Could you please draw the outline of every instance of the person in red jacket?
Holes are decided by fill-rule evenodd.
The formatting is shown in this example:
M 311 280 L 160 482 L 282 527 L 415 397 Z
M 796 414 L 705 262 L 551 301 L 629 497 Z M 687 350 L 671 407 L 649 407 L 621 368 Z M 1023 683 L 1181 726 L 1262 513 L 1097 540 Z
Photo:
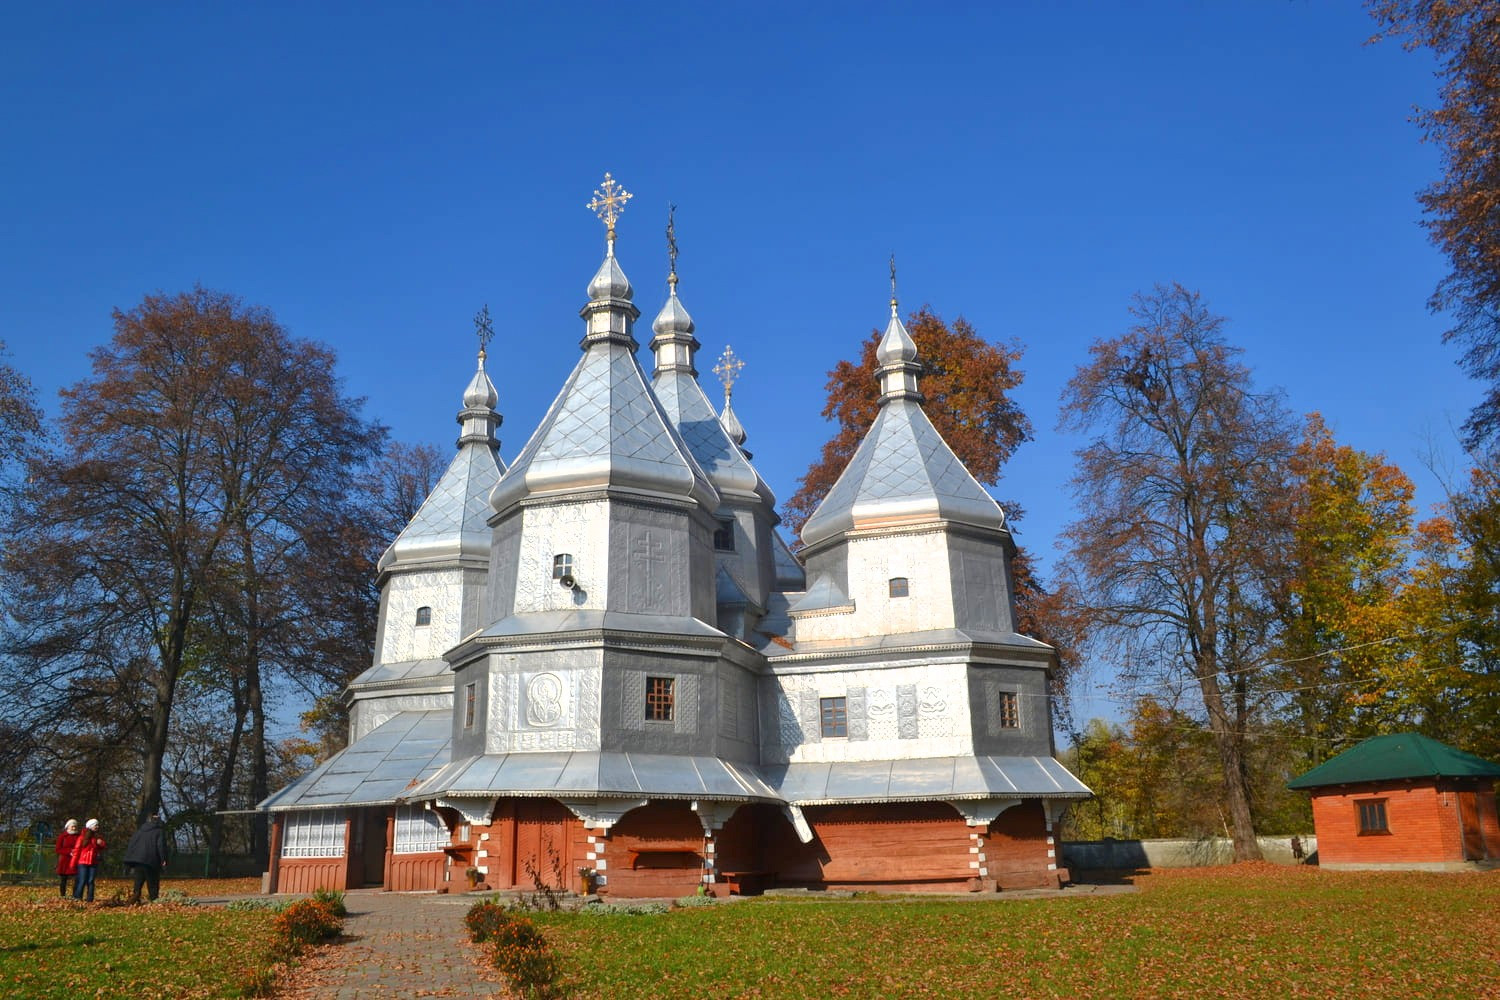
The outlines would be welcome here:
M 74 855 L 77 871 L 73 893 L 73 900 L 94 901 L 96 869 L 106 847 L 105 840 L 98 834 L 99 820 L 91 817 L 85 825 L 85 829 L 76 846 Z
M 64 829 L 57 837 L 55 845 L 55 852 L 57 856 L 57 864 L 56 871 L 60 878 L 60 895 L 64 897 L 68 896 L 68 882 L 70 877 L 76 878 L 76 864 L 74 860 L 74 852 L 80 836 L 78 820 L 69 818 L 66 822 Z

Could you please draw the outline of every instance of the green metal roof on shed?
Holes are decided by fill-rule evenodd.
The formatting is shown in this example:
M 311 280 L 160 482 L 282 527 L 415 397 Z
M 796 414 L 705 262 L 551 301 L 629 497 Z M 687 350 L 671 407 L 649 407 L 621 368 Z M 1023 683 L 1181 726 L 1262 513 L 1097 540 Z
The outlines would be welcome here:
M 1414 732 L 1372 737 L 1288 782 L 1287 788 L 1300 789 L 1404 779 L 1445 777 L 1500 778 L 1500 764 L 1493 763 Z

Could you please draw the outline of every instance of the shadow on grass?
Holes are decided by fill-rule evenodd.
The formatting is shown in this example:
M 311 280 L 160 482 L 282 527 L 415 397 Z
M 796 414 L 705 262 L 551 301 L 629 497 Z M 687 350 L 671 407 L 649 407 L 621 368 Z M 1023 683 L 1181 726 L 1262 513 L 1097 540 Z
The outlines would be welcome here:
M 1091 869 L 1075 870 L 1072 874 L 1072 880 L 1075 884 L 1088 885 L 1135 885 L 1138 877 L 1145 875 L 1148 869 L 1140 868 L 1129 869 Z

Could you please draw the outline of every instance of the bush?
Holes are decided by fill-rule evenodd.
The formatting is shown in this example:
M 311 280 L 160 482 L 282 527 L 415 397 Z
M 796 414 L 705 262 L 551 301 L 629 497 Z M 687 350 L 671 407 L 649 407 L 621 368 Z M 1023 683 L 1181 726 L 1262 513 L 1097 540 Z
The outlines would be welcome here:
M 306 946 L 337 935 L 342 930 L 342 921 L 327 902 L 315 899 L 304 899 L 293 903 L 277 915 L 273 922 L 273 928 L 284 950 L 290 953 L 296 953 Z
M 536 997 L 550 997 L 556 995 L 555 982 L 558 970 L 555 957 L 539 934 L 535 943 L 496 943 L 492 952 L 494 964 L 509 979 L 511 984 L 517 991 Z
M 347 911 L 344 892 L 337 890 L 319 888 L 313 892 L 311 899 L 326 903 L 337 917 L 342 918 L 347 917 Z
M 499 930 L 513 919 L 505 909 L 493 900 L 486 900 L 473 904 L 464 918 L 472 943 L 482 943 L 493 938 Z

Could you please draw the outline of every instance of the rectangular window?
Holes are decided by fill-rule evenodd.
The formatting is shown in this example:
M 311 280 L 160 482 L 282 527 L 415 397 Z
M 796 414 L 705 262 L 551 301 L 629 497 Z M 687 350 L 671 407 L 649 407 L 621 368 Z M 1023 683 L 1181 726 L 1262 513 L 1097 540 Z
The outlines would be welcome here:
M 1018 695 L 1014 692 L 999 692 L 998 701 L 998 715 L 1000 727 L 1004 729 L 1014 729 L 1019 728 Z
M 904 598 L 909 596 L 909 580 L 905 577 L 895 577 L 889 579 L 888 589 L 889 597 L 894 598 Z
M 431 625 L 431 606 L 424 606 L 418 608 L 416 612 L 415 625 L 419 627 Z
M 668 722 L 674 719 L 674 679 L 665 677 L 647 677 L 645 695 L 645 720 Z
M 465 686 L 464 729 L 468 730 L 474 727 L 476 715 L 477 687 L 477 682 L 471 682 Z
M 713 542 L 716 551 L 735 552 L 734 520 L 723 520 L 719 522 L 719 527 L 714 531 Z
M 1358 833 L 1363 834 L 1384 834 L 1389 833 L 1386 811 L 1386 800 L 1382 799 L 1356 800 L 1358 824 Z
M 418 805 L 406 805 L 397 807 L 393 850 L 395 854 L 429 853 L 440 851 L 450 843 L 448 832 L 437 812 Z
M 282 857 L 291 858 L 326 857 L 342 857 L 345 852 L 345 813 L 343 809 L 320 809 L 287 813 L 283 827 Z
M 821 720 L 821 736 L 826 737 L 847 737 L 847 709 L 845 697 L 820 698 Z

